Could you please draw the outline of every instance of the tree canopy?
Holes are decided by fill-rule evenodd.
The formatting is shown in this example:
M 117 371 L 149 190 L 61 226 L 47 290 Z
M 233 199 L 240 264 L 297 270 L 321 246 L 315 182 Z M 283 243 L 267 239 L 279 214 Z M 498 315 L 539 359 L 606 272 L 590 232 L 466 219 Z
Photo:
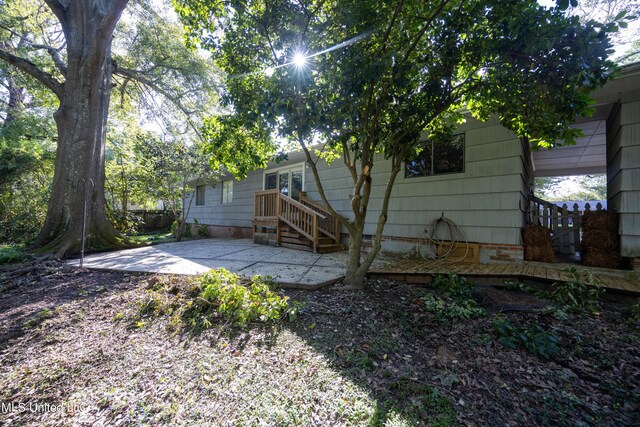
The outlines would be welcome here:
M 244 138 L 255 129 L 266 129 L 284 139 L 298 141 L 314 174 L 321 197 L 326 206 L 335 213 L 325 195 L 315 165 L 318 160 L 311 145 L 321 142 L 342 158 L 353 179 L 352 217 L 341 217 L 351 239 L 347 283 L 358 285 L 380 247 L 380 238 L 386 219 L 389 196 L 402 162 L 420 153 L 424 137 L 450 134 L 456 123 L 464 119 L 464 110 L 483 120 L 493 116 L 535 148 L 571 143 L 578 132 L 569 127 L 577 115 L 589 113 L 589 92 L 609 80 L 614 67 L 607 57 L 610 52 L 607 27 L 592 21 L 584 22 L 563 13 L 570 3 L 561 1 L 558 8 L 544 8 L 535 1 L 465 1 L 371 0 L 219 2 L 196 0 L 173 0 L 193 39 L 210 50 L 227 76 L 227 91 L 222 99 L 231 112 L 224 122 L 245 130 L 224 133 Z M 392 162 L 371 252 L 363 262 L 359 259 L 362 235 L 372 189 L 371 173 L 377 152 Z M 231 158 L 221 143 L 211 153 L 216 162 Z M 253 136 L 254 143 L 268 151 L 271 141 Z M 304 66 L 292 59 L 305 56 Z M 213 142 L 221 140 L 214 134 L 209 136 Z

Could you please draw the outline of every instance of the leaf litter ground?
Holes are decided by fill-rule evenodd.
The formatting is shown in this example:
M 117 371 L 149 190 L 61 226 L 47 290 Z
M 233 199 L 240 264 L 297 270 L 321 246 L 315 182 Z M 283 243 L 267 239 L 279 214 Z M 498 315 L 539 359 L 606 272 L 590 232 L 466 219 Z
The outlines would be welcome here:
M 128 320 L 135 316 L 137 305 L 147 294 L 148 275 L 73 269 L 49 260 L 0 271 L 0 398 L 2 423 L 21 425 L 354 425 L 632 425 L 640 419 L 640 325 L 629 317 L 628 304 L 605 302 L 600 316 L 573 315 L 563 321 L 534 311 L 500 314 L 515 325 L 525 326 L 534 320 L 559 336 L 560 353 L 549 361 L 518 349 L 507 349 L 498 342 L 492 323 L 498 314 L 471 320 L 443 321 L 425 309 L 422 297 L 432 289 L 383 279 L 370 279 L 365 293 L 331 288 L 313 292 L 287 291 L 288 296 L 305 304 L 297 321 L 272 326 L 256 325 L 241 329 L 221 321 L 199 335 L 168 332 L 168 320 L 161 317 L 135 324 Z

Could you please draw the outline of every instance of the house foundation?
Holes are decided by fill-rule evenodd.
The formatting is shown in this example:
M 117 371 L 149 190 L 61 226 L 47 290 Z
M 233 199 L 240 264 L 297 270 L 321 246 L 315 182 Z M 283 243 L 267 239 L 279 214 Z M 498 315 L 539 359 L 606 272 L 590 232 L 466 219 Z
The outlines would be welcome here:
M 524 261 L 524 247 L 519 245 L 482 243 L 468 242 L 468 248 L 466 243 L 458 243 L 458 247 L 450 253 L 453 259 L 459 259 L 464 258 L 465 262 L 478 263 L 499 263 L 520 262 Z M 423 239 L 389 236 L 383 236 L 381 240 L 382 242 L 382 251 L 394 254 L 409 254 L 418 257 L 423 257 L 427 258 L 442 254 L 444 250 L 448 251 L 449 247 L 442 248 L 439 251 Z M 371 239 L 365 240 L 365 245 L 370 247 L 371 243 Z

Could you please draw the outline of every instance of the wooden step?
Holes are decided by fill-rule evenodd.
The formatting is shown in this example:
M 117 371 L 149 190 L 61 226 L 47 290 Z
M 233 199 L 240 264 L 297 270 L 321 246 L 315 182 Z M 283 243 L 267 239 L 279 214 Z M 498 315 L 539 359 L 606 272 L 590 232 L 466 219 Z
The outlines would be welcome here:
M 282 231 L 280 235 L 282 239 L 296 239 L 304 241 L 311 241 L 299 233 L 287 232 L 289 233 L 282 233 Z M 333 239 L 328 237 L 319 237 L 318 240 L 318 244 L 321 245 L 326 245 L 335 244 L 335 243 Z
M 317 250 L 318 253 L 327 253 L 340 252 L 344 250 L 344 246 L 340 244 L 331 244 L 329 245 L 318 245 Z M 313 248 L 311 245 L 290 243 L 288 242 L 281 242 L 281 247 L 283 247 L 311 252 L 313 252 Z
M 289 243 L 281 242 L 280 246 L 283 247 L 300 250 L 304 251 L 313 252 L 313 248 L 309 246 L 300 244 Z
M 298 232 L 294 230 L 291 230 L 285 231 L 281 229 L 280 235 L 283 237 L 299 238 L 306 239 L 306 237 L 305 237 Z M 321 244 L 331 244 L 335 243 L 333 239 L 327 236 L 321 235 L 318 239 L 318 243 Z
M 281 243 L 288 243 L 301 245 L 305 245 L 312 246 L 312 242 L 307 239 L 303 238 L 281 237 Z
M 333 244 L 318 245 L 317 250 L 318 253 L 325 253 L 340 252 L 344 250 L 344 246 L 341 244 L 337 244 L 333 243 Z
M 280 234 L 282 237 L 286 237 L 297 238 L 302 237 L 301 234 L 295 231 L 282 231 L 282 229 Z
M 313 251 L 313 242 L 288 225 L 280 225 L 280 246 L 300 250 L 309 251 Z M 317 253 L 327 253 L 343 251 L 344 249 L 343 245 L 334 242 L 332 238 L 322 235 L 318 239 Z
M 332 238 L 323 236 L 318 238 L 318 244 L 321 245 L 328 245 L 335 244 L 334 240 Z

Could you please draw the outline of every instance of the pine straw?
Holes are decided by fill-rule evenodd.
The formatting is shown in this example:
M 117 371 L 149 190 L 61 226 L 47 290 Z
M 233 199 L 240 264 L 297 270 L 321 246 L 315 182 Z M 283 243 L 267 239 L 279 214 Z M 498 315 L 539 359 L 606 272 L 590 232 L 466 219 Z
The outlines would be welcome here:
M 619 268 L 622 263 L 622 257 L 617 253 L 609 251 L 604 251 L 596 249 L 592 249 L 583 247 L 583 252 L 581 252 L 581 259 L 583 264 L 592 267 L 615 269 Z
M 552 246 L 551 238 L 549 229 L 541 226 L 526 226 L 522 231 L 522 237 L 524 248 L 524 259 L 527 261 L 552 262 L 556 262 L 556 258 Z
M 399 282 L 372 280 L 366 293 L 327 289 L 315 292 L 290 291 L 291 298 L 307 302 L 297 322 L 273 327 L 234 328 L 221 322 L 201 335 L 169 334 L 165 318 L 149 318 L 137 328 L 129 320 L 137 311 L 136 301 L 146 296 L 147 276 L 59 268 L 34 277 L 0 293 L 0 401 L 6 403 L 76 403 L 75 413 L 18 412 L 3 413 L 3 422 L 28 425 L 333 425 L 452 425 L 456 422 L 469 425 L 557 425 L 594 424 L 629 425 L 640 417 L 640 358 L 638 324 L 625 321 L 625 307 L 607 302 L 601 317 L 574 316 L 564 322 L 533 313 L 510 313 L 507 318 L 519 327 L 534 319 L 560 336 L 561 355 L 556 361 L 543 361 L 522 350 L 507 350 L 497 342 L 491 323 L 495 317 L 441 324 L 424 309 L 421 297 L 429 290 Z M 32 328 L 22 329 L 23 322 L 47 306 L 54 313 Z
M 524 246 L 531 245 L 543 245 L 551 242 L 550 231 L 548 228 L 537 225 L 535 226 L 529 226 L 525 227 L 522 231 L 522 236 Z
M 581 257 L 583 264 L 589 266 L 607 268 L 619 268 L 622 262 L 620 254 L 620 238 L 618 232 L 618 225 L 619 219 L 618 214 L 610 211 L 586 212 L 582 219 L 582 226 L 583 232 L 581 244 Z
M 613 234 L 618 234 L 618 226 L 619 218 L 618 214 L 612 211 L 603 210 L 601 211 L 589 211 L 585 212 L 582 218 L 582 226 L 585 231 L 598 230 L 608 231 Z

